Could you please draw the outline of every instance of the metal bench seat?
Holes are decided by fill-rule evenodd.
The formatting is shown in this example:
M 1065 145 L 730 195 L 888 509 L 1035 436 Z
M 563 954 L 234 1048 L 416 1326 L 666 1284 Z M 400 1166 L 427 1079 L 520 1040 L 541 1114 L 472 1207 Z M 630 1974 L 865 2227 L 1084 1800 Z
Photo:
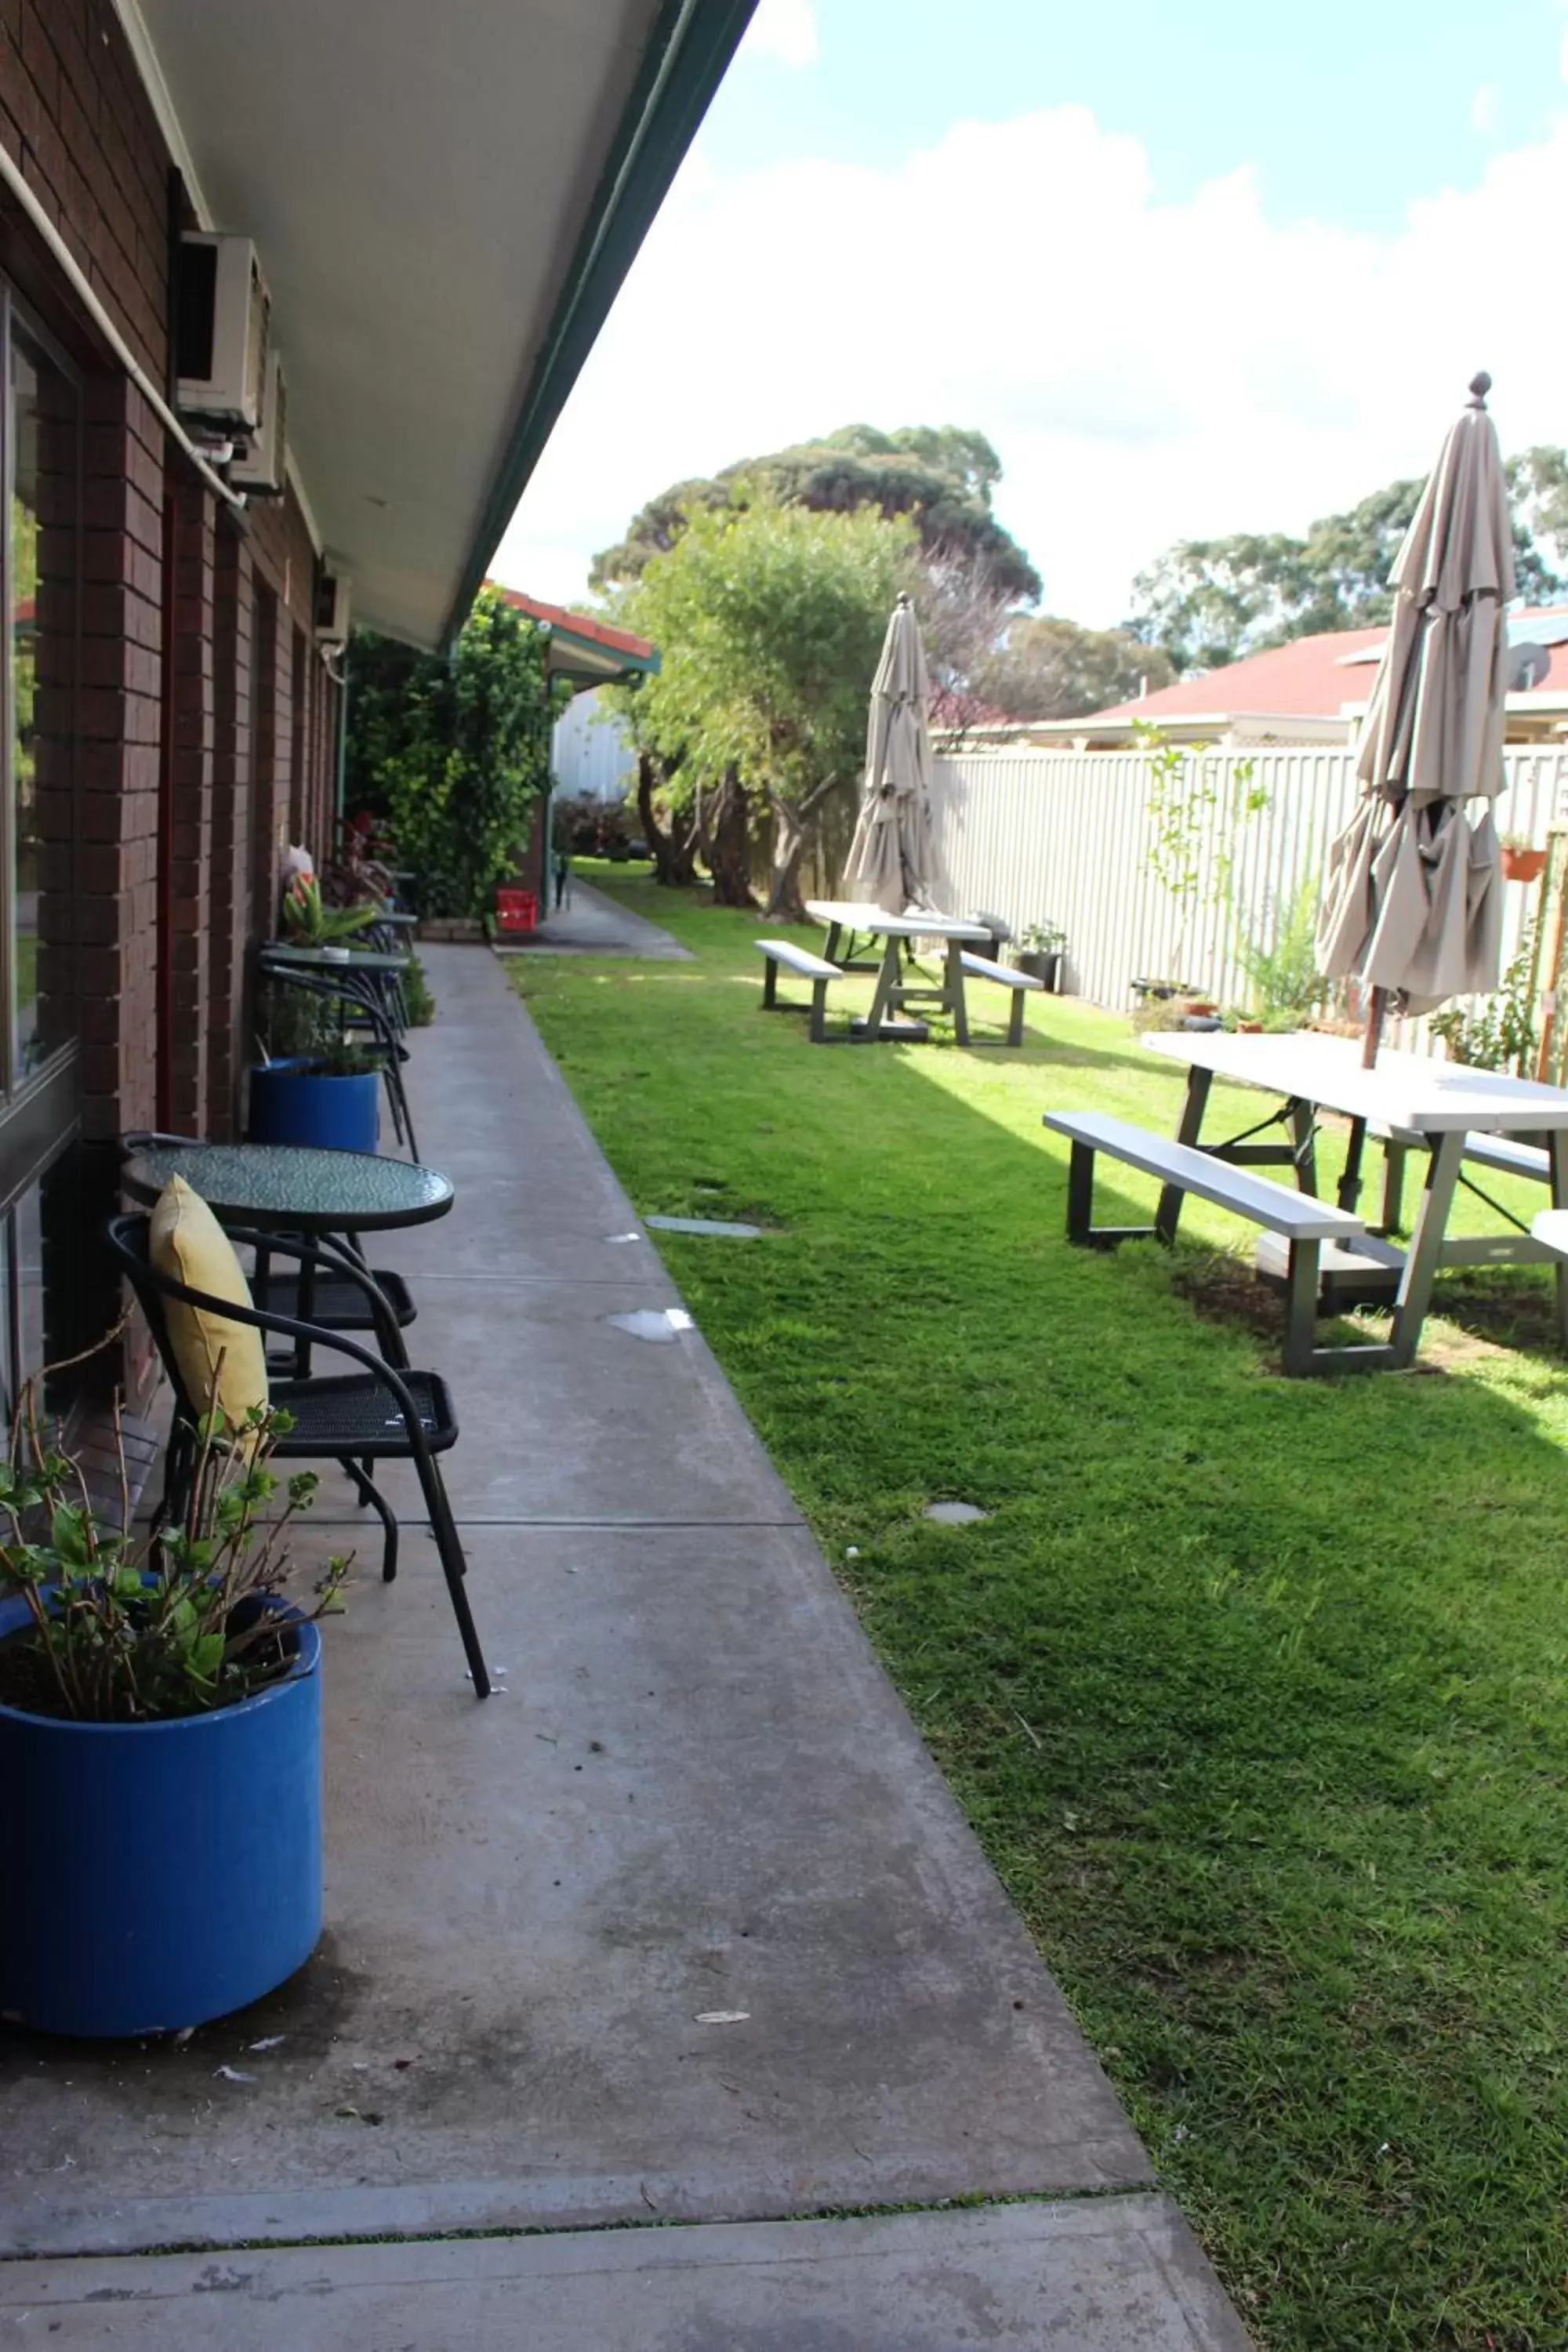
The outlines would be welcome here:
M 813 1043 L 826 1042 L 826 992 L 828 986 L 842 976 L 840 967 L 787 940 L 758 939 L 754 943 L 765 961 L 763 1010 L 809 1011 L 809 1038 Z M 781 967 L 811 982 L 812 992 L 808 1008 L 777 998 L 777 979 Z
M 1010 1047 L 1022 1046 L 1025 996 L 1031 992 L 1045 992 L 1045 982 L 1037 976 L 968 951 L 963 951 L 959 960 L 965 974 L 1001 985 L 1012 992 L 1008 1025 L 1005 1042 Z M 995 1042 L 977 1039 L 975 1043 Z
M 1194 1147 L 1158 1136 L 1104 1113 L 1045 1113 L 1044 1126 L 1070 1142 L 1067 1236 L 1076 1245 L 1109 1248 L 1129 1239 L 1171 1240 L 1174 1223 L 1163 1205 L 1149 1225 L 1096 1228 L 1092 1216 L 1094 1162 L 1100 1152 L 1161 1181 L 1168 1196 L 1189 1192 L 1283 1238 L 1287 1245 L 1284 1282 L 1286 1299 L 1285 1370 L 1294 1375 L 1344 1368 L 1342 1352 L 1314 1347 L 1323 1246 L 1365 1243 L 1363 1220 L 1315 1196 L 1291 1190 Z

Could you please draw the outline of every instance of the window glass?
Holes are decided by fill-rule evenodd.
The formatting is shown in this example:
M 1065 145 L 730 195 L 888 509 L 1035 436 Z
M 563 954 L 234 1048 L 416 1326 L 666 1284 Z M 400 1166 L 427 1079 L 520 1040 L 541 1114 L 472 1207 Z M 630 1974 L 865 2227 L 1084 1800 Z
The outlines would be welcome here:
M 47 361 L 14 332 L 9 352 L 10 502 L 6 574 L 11 837 L 8 846 L 9 942 L 4 977 L 9 982 L 8 1083 L 14 1090 L 71 1036 L 71 748 L 75 679 L 77 423 L 74 388 Z

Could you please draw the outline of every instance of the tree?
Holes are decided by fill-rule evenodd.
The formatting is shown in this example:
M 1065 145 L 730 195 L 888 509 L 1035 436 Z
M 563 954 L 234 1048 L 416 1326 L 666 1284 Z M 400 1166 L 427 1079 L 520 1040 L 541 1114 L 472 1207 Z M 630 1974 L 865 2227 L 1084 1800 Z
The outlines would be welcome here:
M 1146 645 L 1121 630 L 1094 631 L 1062 618 L 1014 615 L 1007 624 L 1005 641 L 973 671 L 973 690 L 980 700 L 1019 720 L 1068 718 L 1102 709 L 1172 683 L 1175 673 L 1170 660 L 1159 647 Z
M 914 523 L 927 560 L 960 561 L 973 569 L 992 595 L 1010 603 L 1031 603 L 1040 594 L 1040 580 L 1026 555 L 992 513 L 992 495 L 1003 471 L 996 453 L 984 435 L 959 427 L 907 427 L 892 433 L 857 424 L 814 441 L 733 464 L 714 478 L 679 482 L 648 502 L 632 520 L 625 540 L 595 558 L 590 584 L 609 592 L 635 582 L 653 555 L 669 552 L 693 517 L 705 511 L 744 511 L 752 502 L 846 515 L 868 508 L 889 519 L 905 515 Z
M 1373 493 L 1351 509 L 1315 520 L 1305 536 L 1244 533 L 1219 540 L 1179 541 L 1133 582 L 1134 614 L 1127 629 L 1147 645 L 1163 648 L 1178 672 L 1218 667 L 1305 635 L 1383 625 L 1393 613 L 1388 577 L 1425 485 L 1406 478 Z M 1510 462 L 1508 475 L 1515 502 L 1514 536 L 1519 591 L 1534 602 L 1563 586 L 1535 543 L 1535 531 L 1551 540 L 1568 528 L 1568 454 L 1541 447 Z
M 384 820 L 403 861 L 420 875 L 421 910 L 427 915 L 476 916 L 485 910 L 494 886 L 512 871 L 527 835 L 532 803 L 548 791 L 551 728 L 556 698 L 546 669 L 546 634 L 491 589 L 481 591 L 447 660 L 358 630 L 351 646 L 345 783 L 351 807 L 370 807 Z
M 638 748 L 654 761 L 667 808 L 691 811 L 721 903 L 750 904 L 748 826 L 759 816 L 772 822 L 771 915 L 799 919 L 798 866 L 814 821 L 834 794 L 852 792 L 863 758 L 868 696 L 892 603 L 910 577 L 917 542 L 911 525 L 870 512 L 826 513 L 758 501 L 741 510 L 699 507 L 668 551 L 651 556 L 616 606 L 616 618 L 660 646 L 661 670 L 618 697 Z

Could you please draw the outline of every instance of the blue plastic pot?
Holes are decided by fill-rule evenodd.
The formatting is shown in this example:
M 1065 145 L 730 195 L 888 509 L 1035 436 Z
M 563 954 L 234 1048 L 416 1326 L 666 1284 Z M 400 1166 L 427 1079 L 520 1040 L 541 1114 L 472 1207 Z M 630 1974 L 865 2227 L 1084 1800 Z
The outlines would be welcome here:
M 121 2037 L 195 2026 L 256 2001 L 303 1965 L 321 1937 L 322 1903 L 319 1628 L 282 1605 L 277 1613 L 294 1632 L 298 1654 L 289 1673 L 243 1702 L 200 1716 L 146 1725 L 90 1725 L 0 1708 L 0 2014 L 41 2031 L 75 2036 Z M 25 1601 L 0 1601 L 0 1640 L 29 1622 Z
M 257 1142 L 375 1152 L 378 1144 L 380 1076 L 374 1072 L 346 1076 L 324 1076 L 309 1059 L 294 1058 L 252 1066 L 249 1075 L 248 1139 Z

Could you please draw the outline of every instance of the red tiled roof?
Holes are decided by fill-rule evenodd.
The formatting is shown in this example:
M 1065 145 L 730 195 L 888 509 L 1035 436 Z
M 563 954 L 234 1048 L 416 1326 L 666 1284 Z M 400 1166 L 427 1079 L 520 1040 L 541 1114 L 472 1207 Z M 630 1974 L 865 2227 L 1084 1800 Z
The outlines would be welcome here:
M 976 728 L 991 728 L 1012 724 L 1011 715 L 973 695 L 939 687 L 932 689 L 928 698 L 928 722 L 931 728 L 953 731 Z
M 652 643 L 587 614 L 553 605 L 497 583 L 485 583 L 495 588 L 507 603 L 542 624 L 564 630 L 611 650 L 647 659 L 653 654 Z
M 1336 718 L 1345 704 L 1363 704 L 1371 693 L 1375 662 L 1344 664 L 1342 656 L 1369 648 L 1380 651 L 1387 630 L 1380 626 L 1306 636 L 1134 699 L 1095 712 L 1074 724 L 1086 729 L 1143 719 L 1153 724 L 1185 718 L 1244 714 Z M 1537 690 L 1568 692 L 1568 645 L 1550 646 L 1551 667 Z M 1517 636 L 1519 624 L 1548 614 L 1522 612 L 1510 616 Z M 1552 608 L 1550 618 L 1562 620 L 1563 608 Z

